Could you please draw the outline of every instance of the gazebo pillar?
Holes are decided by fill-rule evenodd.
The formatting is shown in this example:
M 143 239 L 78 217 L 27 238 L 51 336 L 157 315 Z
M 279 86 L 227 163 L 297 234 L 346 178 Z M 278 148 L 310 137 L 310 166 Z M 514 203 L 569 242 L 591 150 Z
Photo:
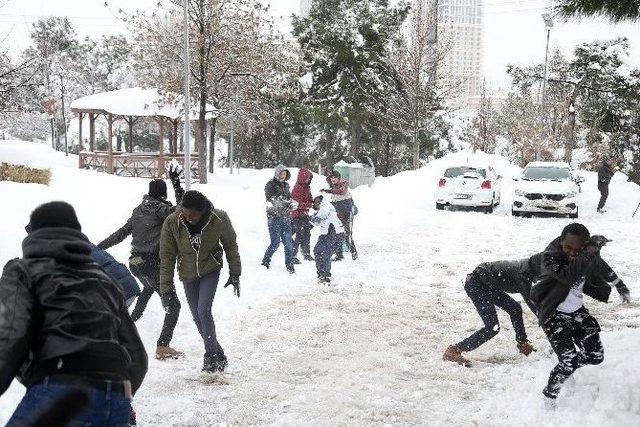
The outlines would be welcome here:
M 157 177 L 159 178 L 163 177 L 165 165 L 164 152 L 164 129 L 165 121 L 163 117 L 158 117 L 159 129 L 159 142 L 158 151 L 159 155 L 158 158 Z
M 173 141 L 172 146 L 173 154 L 177 154 L 178 152 L 178 120 L 176 119 L 174 120 L 173 121 Z
M 92 113 L 89 113 L 89 122 L 90 126 L 89 133 L 90 131 L 89 139 L 90 151 L 93 152 L 95 151 L 95 124 L 96 114 Z
M 81 153 L 84 149 L 83 144 L 83 137 L 82 124 L 83 114 L 82 112 L 78 113 L 79 132 L 78 153 L 79 164 L 79 168 L 83 168 L 83 159 Z
M 132 154 L 133 148 L 133 128 L 134 120 L 132 116 L 129 116 L 128 120 L 126 120 L 128 124 L 128 152 Z
M 107 114 L 108 130 L 108 141 L 107 146 L 108 150 L 107 167 L 107 173 L 112 174 L 114 173 L 113 162 L 112 144 L 113 132 L 113 117 L 111 114 Z

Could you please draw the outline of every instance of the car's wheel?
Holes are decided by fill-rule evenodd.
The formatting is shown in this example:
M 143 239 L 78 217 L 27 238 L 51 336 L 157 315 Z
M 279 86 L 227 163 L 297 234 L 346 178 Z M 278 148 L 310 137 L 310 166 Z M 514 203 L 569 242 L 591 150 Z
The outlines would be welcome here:
M 445 206 L 445 204 L 441 204 L 436 202 L 436 209 L 439 210 L 444 210 Z
M 495 201 L 493 198 L 489 206 L 486 207 L 484 211 L 485 211 L 486 214 L 491 214 L 493 212 L 494 208 L 495 204 L 494 206 Z
M 576 211 L 574 214 L 570 214 L 569 217 L 570 218 L 574 219 L 578 218 L 579 214 L 579 212 L 577 208 Z
M 512 209 L 512 216 L 517 217 L 521 216 L 521 213 Z

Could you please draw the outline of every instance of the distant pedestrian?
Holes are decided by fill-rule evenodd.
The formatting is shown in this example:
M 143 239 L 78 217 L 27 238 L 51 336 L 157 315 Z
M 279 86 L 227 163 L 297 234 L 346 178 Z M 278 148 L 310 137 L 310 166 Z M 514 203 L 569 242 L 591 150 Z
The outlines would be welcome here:
M 358 254 L 353 236 L 353 219 L 356 212 L 355 206 L 350 192 L 348 182 L 341 180 L 341 175 L 338 171 L 333 170 L 328 177 L 327 181 L 330 186 L 330 189 L 322 189 L 321 192 L 332 194 L 332 202 L 342 223 L 345 230 L 345 240 L 353 260 L 357 260 Z M 342 240 L 336 243 L 336 261 L 343 260 Z
M 93 261 L 89 240 L 82 232 L 74 208 L 65 202 L 50 202 L 35 208 L 30 218 L 31 230 L 22 243 L 23 257 L 7 262 L 0 283 L 0 396 L 5 392 L 15 377 L 28 389 L 6 426 L 32 426 L 48 412 L 44 425 L 95 425 L 106 426 L 129 425 L 132 413 L 131 398 L 140 387 L 147 371 L 147 353 L 126 308 L 123 293 L 111 277 Z M 75 408 L 58 407 L 51 411 L 53 405 L 64 405 L 68 396 L 74 396 Z M 55 419 L 66 420 L 64 424 L 56 423 Z
M 160 248 L 160 289 L 161 299 L 174 294 L 174 270 L 178 261 L 177 271 L 184 286 L 185 293 L 192 316 L 204 344 L 205 351 L 202 370 L 206 372 L 223 372 L 227 364 L 227 358 L 218 340 L 212 312 L 212 307 L 223 265 L 223 252 L 229 267 L 229 278 L 224 287 L 233 286 L 234 292 L 239 298 L 240 289 L 241 262 L 236 239 L 236 234 L 228 215 L 225 211 L 214 208 L 213 204 L 200 192 L 191 190 L 185 193 L 180 206 L 180 211 L 172 214 L 165 220 L 162 229 Z
M 323 196 L 317 196 L 313 201 L 313 207 L 316 212 L 310 218 L 311 222 L 319 228 L 319 235 L 318 240 L 314 248 L 314 252 L 318 279 L 321 283 L 329 283 L 331 280 L 331 257 L 335 250 L 336 242 L 342 238 L 345 231 L 341 221 L 338 217 L 335 207 L 331 204 L 327 202 L 323 202 Z
M 599 203 L 597 208 L 597 212 L 602 213 L 607 212 L 604 208 L 606 202 L 609 194 L 609 185 L 614 175 L 617 168 L 613 167 L 611 159 L 605 158 L 602 164 L 598 170 L 598 189 L 601 195 Z
M 262 265 L 268 269 L 273 255 L 282 242 L 284 247 L 285 255 L 285 264 L 286 268 L 289 273 L 295 273 L 293 248 L 291 212 L 297 208 L 297 205 L 292 198 L 289 187 L 288 181 L 291 175 L 288 169 L 283 165 L 279 165 L 275 168 L 274 177 L 265 186 L 265 195 L 267 206 L 266 210 L 268 227 L 270 239 L 270 243 L 262 259 Z
M 299 206 L 291 212 L 293 234 L 294 236 L 294 264 L 300 263 L 297 254 L 300 249 L 305 260 L 310 261 L 314 260 L 310 253 L 310 242 L 312 225 L 309 219 L 309 210 L 312 206 L 313 202 L 310 186 L 313 176 L 312 172 L 309 169 L 301 168 L 298 174 L 297 179 L 292 191 L 292 198 Z

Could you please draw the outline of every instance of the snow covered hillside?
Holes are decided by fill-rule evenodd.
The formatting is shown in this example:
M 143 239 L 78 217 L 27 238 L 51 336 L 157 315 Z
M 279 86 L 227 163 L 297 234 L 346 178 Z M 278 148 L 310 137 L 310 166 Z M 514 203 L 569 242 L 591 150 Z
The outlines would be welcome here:
M 635 357 L 640 350 L 640 304 L 621 305 L 615 290 L 610 305 L 586 299 L 588 308 L 600 322 L 605 350 L 604 364 L 578 370 L 574 384 L 565 386 L 556 413 L 544 411 L 541 391 L 556 360 L 532 313 L 524 309 L 529 338 L 538 351 L 528 358 L 518 354 L 509 318 L 500 311 L 502 330 L 495 339 L 468 356 L 476 363 L 469 370 L 440 359 L 447 345 L 459 341 L 482 324 L 461 286 L 464 278 L 480 261 L 523 258 L 543 249 L 571 219 L 511 217 L 511 177 L 520 171 L 503 158 L 487 156 L 504 179 L 502 204 L 492 213 L 436 211 L 434 196 L 439 176 L 450 163 L 465 160 L 469 153 L 457 153 L 435 161 L 420 170 L 378 179 L 373 187 L 355 189 L 354 196 L 360 212 L 353 227 L 361 258 L 333 264 L 334 283 L 329 287 L 317 285 L 314 265 L 305 261 L 293 276 L 286 272 L 282 248 L 275 254 L 270 271 L 259 265 L 268 241 L 263 189 L 273 170 L 243 170 L 231 176 L 228 169 L 218 169 L 207 186 L 195 186 L 212 200 L 215 206 L 227 211 L 238 233 L 243 266 L 241 299 L 220 286 L 213 308 L 219 339 L 229 358 L 228 385 L 205 385 L 197 381 L 202 362 L 203 345 L 190 316 L 181 287 L 177 286 L 183 307 L 172 345 L 187 354 L 181 361 L 151 361 L 148 377 L 134 400 L 139 425 L 183 426 L 238 425 L 489 425 L 640 426 L 640 378 Z M 66 200 L 75 206 L 85 234 L 96 243 L 122 225 L 147 189 L 147 180 L 115 177 L 77 169 L 77 157 L 60 155 L 44 145 L 0 141 L 0 161 L 51 166 L 51 186 L 0 182 L 3 205 L 1 226 L 0 263 L 19 256 L 27 218 L 36 205 L 51 200 Z M 640 198 L 640 189 L 619 173 L 613 179 L 607 214 L 595 213 L 598 196 L 595 173 L 585 172 L 579 219 L 594 233 L 603 234 L 613 240 L 602 253 L 628 285 L 635 300 L 640 301 L 639 264 L 640 214 L 632 221 L 631 215 Z M 138 327 L 149 353 L 153 354 L 163 315 L 158 296 L 154 296 Z M 0 400 L 0 424 L 5 423 L 23 394 L 24 388 L 15 382 Z M 129 258 L 129 240 L 109 251 L 123 263 Z M 323 178 L 315 175 L 312 187 L 315 195 L 325 185 Z

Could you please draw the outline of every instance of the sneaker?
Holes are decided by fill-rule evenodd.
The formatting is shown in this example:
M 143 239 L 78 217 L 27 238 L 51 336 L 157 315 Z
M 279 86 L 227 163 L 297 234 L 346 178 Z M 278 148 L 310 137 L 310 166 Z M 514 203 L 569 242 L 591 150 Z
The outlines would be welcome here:
M 226 356 L 223 355 L 220 359 L 220 357 L 217 358 L 215 365 L 216 369 L 220 372 L 224 372 L 225 368 L 227 367 L 228 363 Z
M 296 265 L 301 264 L 301 261 L 296 257 L 294 257 L 292 262 Z
M 443 355 L 443 360 L 453 362 L 465 367 L 471 367 L 471 362 L 462 355 L 460 350 L 456 346 L 451 345 L 447 349 Z
M 260 264 L 263 266 L 267 268 L 268 270 L 270 267 L 270 262 L 268 261 L 264 261 Z
M 293 264 L 287 264 L 286 267 L 287 271 L 292 274 L 295 273 L 295 269 Z
M 353 251 L 351 254 L 352 256 L 352 260 L 355 260 L 353 261 L 357 260 L 358 256 L 358 255 L 357 251 Z
M 155 357 L 159 360 L 164 360 L 168 358 L 175 359 L 176 359 L 183 355 L 183 352 L 179 351 L 176 350 L 168 346 L 157 346 Z
M 202 371 L 212 373 L 217 372 L 217 362 L 216 358 L 205 353 L 205 354 L 203 358 L 203 364 Z
M 331 282 L 331 280 L 330 276 L 322 275 L 318 275 L 318 282 L 321 284 L 327 284 Z
M 607 211 L 603 208 L 598 208 L 597 211 L 599 213 L 604 213 Z
M 313 261 L 316 259 L 309 254 L 304 254 L 306 255 L 303 255 L 304 260 L 307 261 Z

